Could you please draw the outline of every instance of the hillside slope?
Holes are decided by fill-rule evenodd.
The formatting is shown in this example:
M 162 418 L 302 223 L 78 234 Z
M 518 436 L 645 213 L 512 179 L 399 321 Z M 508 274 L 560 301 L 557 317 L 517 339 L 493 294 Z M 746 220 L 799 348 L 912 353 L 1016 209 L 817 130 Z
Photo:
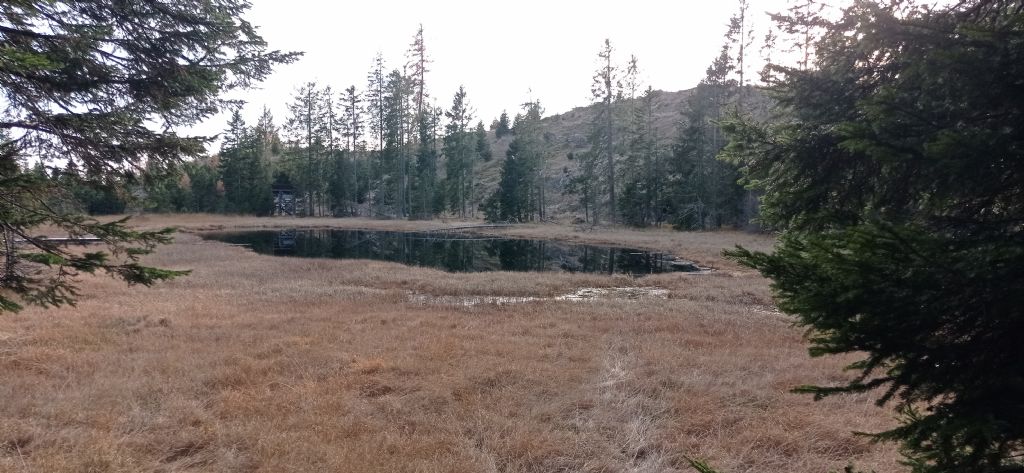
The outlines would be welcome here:
M 589 148 L 585 140 L 597 113 L 597 105 L 589 105 L 575 108 L 565 113 L 549 116 L 542 119 L 545 141 L 549 146 L 546 174 L 547 178 L 548 213 L 551 218 L 557 220 L 570 220 L 576 215 L 576 196 L 564 194 L 568 171 L 574 169 L 576 164 L 567 157 L 568 153 L 581 151 Z M 653 99 L 656 133 L 667 146 L 675 139 L 680 121 L 688 106 L 687 101 L 695 89 L 672 92 L 655 91 Z M 493 159 L 478 166 L 476 196 L 480 202 L 494 191 L 500 177 L 500 169 L 512 137 L 504 137 L 500 140 L 494 140 L 494 131 L 490 131 Z M 627 100 L 623 105 L 623 109 L 628 109 L 630 104 Z
M 588 148 L 587 137 L 597 113 L 597 106 L 593 104 L 575 108 L 567 112 L 542 118 L 542 124 L 545 141 L 549 146 L 546 173 L 548 205 L 547 212 L 549 218 L 558 221 L 569 221 L 582 214 L 577 203 L 577 196 L 564 194 L 570 172 L 574 171 L 577 164 L 568 158 L 568 154 L 583 151 Z M 689 99 L 697 89 L 693 88 L 676 92 L 653 91 L 654 128 L 662 146 L 671 146 L 677 138 L 680 125 L 689 107 Z M 474 208 L 495 190 L 500 177 L 500 169 L 512 137 L 507 136 L 495 141 L 493 129 L 490 133 L 493 159 L 478 166 Z M 765 94 L 757 89 L 749 88 L 745 100 L 745 110 L 759 120 L 769 119 L 772 115 L 773 103 Z M 624 134 L 628 112 L 632 104 L 627 100 L 620 105 L 623 114 L 620 133 Z

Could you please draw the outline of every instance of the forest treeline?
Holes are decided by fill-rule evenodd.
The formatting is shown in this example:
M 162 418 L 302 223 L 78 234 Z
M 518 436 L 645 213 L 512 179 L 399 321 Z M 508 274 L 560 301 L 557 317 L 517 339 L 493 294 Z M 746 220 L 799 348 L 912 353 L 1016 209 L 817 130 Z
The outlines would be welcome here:
M 744 112 L 744 105 L 756 95 L 747 72 L 753 34 L 746 18 L 746 3 L 730 22 L 719 57 L 714 58 L 705 76 L 679 111 L 677 136 L 661 136 L 654 127 L 654 89 L 642 85 L 636 55 L 620 64 L 610 41 L 601 45 L 591 90 L 594 115 L 585 131 L 586 148 L 561 155 L 544 126 L 542 103 L 528 100 L 515 111 L 489 119 L 489 126 L 474 114 L 470 95 L 463 86 L 440 107 L 427 81 L 432 65 L 420 26 L 399 68 L 389 68 L 382 53 L 377 55 L 362 87 L 352 85 L 340 90 L 311 81 L 298 87 L 287 106 L 288 115 L 279 121 L 266 107 L 256 123 L 246 123 L 237 109 L 231 114 L 217 153 L 187 162 L 171 173 L 149 168 L 144 181 L 85 179 L 72 162 L 60 169 L 38 165 L 36 171 L 62 183 L 90 213 L 119 213 L 129 210 L 157 212 L 198 212 L 270 215 L 276 210 L 271 187 L 295 189 L 297 214 L 308 216 L 362 216 L 421 219 L 449 216 L 515 222 L 548 220 L 551 200 L 571 200 L 570 215 L 557 215 L 595 224 L 607 221 L 640 226 L 671 224 L 682 229 L 706 229 L 748 224 L 756 210 L 733 165 L 714 158 L 726 143 L 719 124 L 727 114 Z M 497 186 L 481 184 L 482 165 L 494 159 L 492 148 L 503 151 L 498 167 Z M 555 170 L 554 158 L 568 159 L 569 165 Z

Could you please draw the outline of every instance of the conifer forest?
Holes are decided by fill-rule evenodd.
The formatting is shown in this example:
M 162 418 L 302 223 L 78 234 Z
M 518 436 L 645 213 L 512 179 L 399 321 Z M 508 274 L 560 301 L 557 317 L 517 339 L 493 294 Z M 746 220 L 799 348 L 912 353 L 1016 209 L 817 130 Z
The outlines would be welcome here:
M 750 193 L 738 182 L 738 167 L 714 158 L 727 143 L 720 124 L 729 115 L 764 109 L 769 99 L 752 85 L 752 68 L 743 57 L 756 49 L 741 16 L 734 16 L 725 31 L 720 56 L 710 59 L 706 77 L 678 103 L 672 117 L 655 117 L 653 108 L 659 92 L 642 84 L 637 56 L 621 58 L 609 39 L 594 50 L 601 66 L 594 71 L 587 121 L 559 136 L 551 130 L 541 100 L 510 97 L 510 103 L 524 102 L 496 117 L 475 117 L 471 94 L 462 86 L 450 97 L 435 97 L 426 78 L 433 66 L 421 25 L 400 63 L 392 65 L 379 53 L 367 73 L 366 83 L 343 86 L 313 82 L 298 84 L 288 101 L 286 117 L 274 117 L 267 108 L 255 123 L 246 123 L 235 107 L 212 153 L 184 163 L 176 172 L 94 182 L 72 160 L 62 167 L 36 162 L 33 171 L 72 190 L 81 209 L 94 214 L 119 214 L 127 210 L 269 215 L 275 212 L 272 186 L 294 187 L 297 197 L 295 214 L 309 217 L 346 216 L 416 219 L 481 217 L 494 222 L 540 222 L 558 218 L 578 218 L 593 225 L 605 221 L 636 226 L 671 225 L 681 229 L 714 229 L 726 226 L 750 227 L 757 212 Z

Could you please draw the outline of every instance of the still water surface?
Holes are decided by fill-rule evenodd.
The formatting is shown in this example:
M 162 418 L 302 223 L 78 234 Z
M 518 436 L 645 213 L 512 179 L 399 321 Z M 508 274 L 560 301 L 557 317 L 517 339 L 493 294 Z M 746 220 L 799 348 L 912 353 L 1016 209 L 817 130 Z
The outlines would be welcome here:
M 204 234 L 203 238 L 249 247 L 258 253 L 295 257 L 380 260 L 440 269 L 451 272 L 517 271 L 558 271 L 640 275 L 678 271 L 696 271 L 700 268 L 667 254 L 619 247 L 580 245 L 556 241 L 503 238 L 463 234 L 355 230 L 288 230 L 284 231 L 260 231 Z

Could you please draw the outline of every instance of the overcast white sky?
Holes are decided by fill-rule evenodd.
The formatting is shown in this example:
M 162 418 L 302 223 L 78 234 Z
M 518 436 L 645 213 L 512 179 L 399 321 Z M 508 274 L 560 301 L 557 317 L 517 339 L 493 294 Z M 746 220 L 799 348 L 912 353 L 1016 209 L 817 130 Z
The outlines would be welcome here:
M 271 109 L 279 125 L 286 119 L 285 105 L 298 85 L 311 80 L 339 91 L 353 84 L 362 89 L 376 52 L 382 52 L 390 68 L 401 66 L 418 25 L 423 24 L 427 51 L 433 62 L 427 81 L 428 91 L 441 107 L 448 108 L 456 88 L 463 83 L 477 118 L 488 123 L 505 108 L 513 115 L 520 104 L 531 98 L 539 99 L 549 116 L 587 103 L 597 53 L 605 38 L 610 38 L 622 65 L 635 53 L 646 84 L 662 90 L 681 90 L 695 86 L 720 48 L 729 17 L 736 11 L 737 1 L 656 0 L 610 1 L 509 0 L 485 2 L 462 0 L 426 1 L 383 0 L 369 1 L 292 0 L 255 0 L 247 18 L 255 24 L 273 49 L 305 51 L 298 63 L 282 66 L 258 89 L 237 95 L 249 103 L 242 112 L 247 121 L 254 122 L 265 104 Z M 760 32 L 769 22 L 763 12 L 784 10 L 787 0 L 751 0 L 750 13 Z M 227 120 L 221 115 L 201 125 L 195 131 L 205 134 L 219 133 Z M 755 43 L 760 48 L 762 32 Z

